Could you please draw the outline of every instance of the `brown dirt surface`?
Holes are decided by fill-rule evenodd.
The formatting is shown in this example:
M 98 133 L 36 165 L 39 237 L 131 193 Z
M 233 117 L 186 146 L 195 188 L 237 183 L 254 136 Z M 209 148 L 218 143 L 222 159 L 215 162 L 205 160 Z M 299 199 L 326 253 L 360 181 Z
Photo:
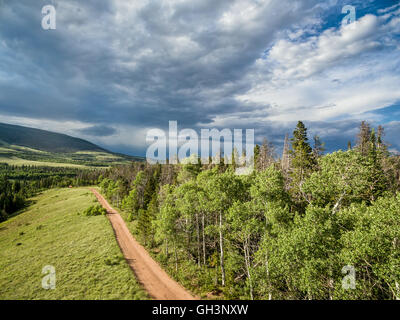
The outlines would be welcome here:
M 111 224 L 115 234 L 116 239 L 127 262 L 140 282 L 151 297 L 157 300 L 192 300 L 196 299 L 182 286 L 171 278 L 149 254 L 144 247 L 139 244 L 134 238 L 128 229 L 124 221 L 118 212 L 112 208 L 103 196 L 96 189 L 90 189 L 94 194 L 100 203 L 107 211 L 107 216 Z

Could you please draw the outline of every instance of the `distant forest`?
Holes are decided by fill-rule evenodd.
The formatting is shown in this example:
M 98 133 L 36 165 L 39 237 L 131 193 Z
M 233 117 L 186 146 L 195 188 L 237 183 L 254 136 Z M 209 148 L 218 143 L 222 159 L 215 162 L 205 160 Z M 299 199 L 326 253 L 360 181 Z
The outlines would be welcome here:
M 28 199 L 43 190 L 56 187 L 83 186 L 96 184 L 101 171 L 92 169 L 58 168 L 52 167 L 20 166 L 16 166 L 0 163 L 0 222 L 6 220 L 12 215 L 24 208 L 29 203 Z
M 131 230 L 161 264 L 178 280 L 201 297 L 240 299 L 395 299 L 400 297 L 400 157 L 389 153 L 384 140 L 384 128 L 380 126 L 375 130 L 366 122 L 361 123 L 356 145 L 325 155 L 323 143 L 317 135 L 309 142 L 305 125 L 299 121 L 291 139 L 286 136 L 283 154 L 278 160 L 273 147 L 267 140 L 255 148 L 255 170 L 249 175 L 236 175 L 238 154 L 233 153 L 232 164 L 202 164 L 199 158 L 198 164 L 152 165 L 137 162 L 108 169 L 99 179 L 101 190 L 115 206 L 119 207 Z M 348 281 L 351 269 L 355 271 L 355 283 Z

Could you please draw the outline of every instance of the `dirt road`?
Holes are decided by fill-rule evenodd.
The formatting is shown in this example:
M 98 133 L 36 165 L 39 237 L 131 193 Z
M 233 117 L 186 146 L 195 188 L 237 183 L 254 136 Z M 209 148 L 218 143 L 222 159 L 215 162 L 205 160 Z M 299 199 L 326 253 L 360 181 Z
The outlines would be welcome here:
M 140 282 L 147 291 L 151 297 L 157 300 L 194 300 L 195 298 L 189 293 L 178 283 L 172 279 L 168 275 L 155 260 L 153 260 L 144 247 L 139 244 L 133 237 L 119 213 L 109 205 L 102 195 L 98 193 L 95 189 L 90 189 L 94 194 L 100 203 L 108 212 L 107 216 L 113 228 L 117 241 L 126 260 Z

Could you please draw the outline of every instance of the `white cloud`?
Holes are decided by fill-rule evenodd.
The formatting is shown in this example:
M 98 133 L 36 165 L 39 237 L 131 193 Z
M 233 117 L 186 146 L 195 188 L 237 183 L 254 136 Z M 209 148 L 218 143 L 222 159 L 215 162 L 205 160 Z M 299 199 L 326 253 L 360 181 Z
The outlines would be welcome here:
M 266 59 L 260 59 L 255 63 L 253 72 L 248 75 L 249 81 L 253 81 L 253 86 L 247 93 L 235 96 L 238 100 L 247 105 L 257 105 L 265 109 L 265 120 L 278 121 L 310 120 L 312 121 L 336 119 L 345 116 L 352 118 L 359 116 L 364 113 L 392 105 L 400 100 L 400 75 L 392 63 L 400 59 L 400 51 L 389 41 L 394 30 L 399 27 L 398 23 L 372 15 L 368 15 L 361 18 L 353 29 L 350 24 L 337 29 L 329 29 L 316 36 L 311 36 L 302 41 L 283 39 L 277 41 L 270 51 Z
M 376 16 L 368 15 L 361 19 L 354 28 L 351 24 L 345 26 L 338 31 L 334 29 L 329 29 L 325 31 L 320 35 L 311 37 L 305 42 L 296 42 L 285 40 L 285 39 L 278 41 L 270 51 L 269 59 L 277 65 L 273 70 L 274 80 L 285 79 L 306 78 L 320 72 L 338 62 L 338 60 L 342 60 L 379 47 L 379 42 L 375 41 L 375 37 L 377 22 Z
M 400 31 L 400 17 L 399 6 L 359 19 L 356 27 L 333 28 L 323 31 L 326 16 L 337 15 L 337 26 L 341 22 L 340 1 L 298 0 L 285 1 L 279 0 L 145 0 L 141 1 L 79 0 L 56 1 L 57 15 L 57 30 L 49 34 L 34 26 L 40 25 L 40 15 L 34 15 L 37 5 L 30 0 L 11 1 L 0 14 L 0 114 L 36 119 L 34 125 L 73 134 L 84 127 L 95 125 L 110 126 L 119 130 L 116 135 L 99 138 L 94 142 L 110 145 L 128 144 L 132 148 L 140 148 L 144 146 L 146 128 L 151 126 L 163 128 L 171 120 L 177 120 L 181 126 L 190 127 L 270 128 L 276 131 L 298 119 L 317 121 L 337 119 L 355 119 L 367 116 L 374 117 L 374 110 L 390 105 L 398 100 L 400 48 L 397 36 Z

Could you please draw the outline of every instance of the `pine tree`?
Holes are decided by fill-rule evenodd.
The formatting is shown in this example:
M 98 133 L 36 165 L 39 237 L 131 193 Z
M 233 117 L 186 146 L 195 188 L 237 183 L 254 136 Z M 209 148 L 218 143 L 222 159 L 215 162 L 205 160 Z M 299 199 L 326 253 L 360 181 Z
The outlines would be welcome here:
M 283 151 L 282 155 L 281 166 L 283 171 L 286 172 L 289 170 L 290 164 L 290 153 L 289 140 L 289 136 L 287 133 L 285 136 Z
M 232 152 L 231 159 L 231 167 L 234 171 L 240 164 L 240 159 L 238 150 L 234 147 Z
M 299 121 L 296 128 L 293 133 L 292 144 L 291 157 L 292 155 L 291 166 L 292 166 L 290 175 L 291 179 L 291 192 L 294 198 L 301 208 L 303 207 L 304 198 L 302 190 L 302 185 L 307 177 L 311 174 L 316 164 L 315 158 L 313 155 L 313 151 L 311 147 L 308 142 L 307 130 L 303 122 Z
M 254 148 L 254 163 L 256 164 L 258 161 L 259 156 L 260 152 L 260 147 L 257 143 Z
M 158 205 L 157 192 L 154 192 L 153 196 L 150 202 L 146 211 L 141 213 L 143 214 L 141 215 L 139 214 L 138 224 L 139 230 L 145 242 L 145 244 L 150 243 L 148 242 L 153 243 L 154 237 L 154 235 L 153 224 L 156 218 L 158 210 Z
M 258 162 L 257 160 L 256 166 L 258 170 L 262 171 L 269 167 L 274 161 L 274 146 L 265 138 L 264 137 L 260 150 L 258 157 Z
M 368 164 L 370 167 L 370 174 L 369 178 L 370 182 L 370 200 L 373 201 L 382 194 L 385 189 L 386 183 L 384 173 L 382 167 L 382 160 L 379 152 L 377 148 L 377 140 L 376 136 L 375 129 L 372 129 L 371 131 L 369 152 L 368 153 Z
M 7 212 L 3 209 L 1 209 L 0 212 L 0 222 L 7 220 L 8 214 L 7 216 Z
M 367 156 L 369 151 L 371 134 L 371 129 L 369 123 L 366 121 L 362 121 L 360 126 L 359 131 L 357 138 L 357 149 L 360 151 L 363 156 Z
M 144 241 L 144 244 L 147 245 L 147 237 L 148 239 L 150 221 L 149 220 L 148 211 L 143 209 L 139 209 L 138 214 L 138 224 L 137 226 L 139 233 L 142 237 Z
M 384 134 L 385 136 L 384 127 L 380 125 L 378 126 L 377 135 L 377 150 L 381 157 L 385 158 L 389 156 L 388 147 L 388 146 L 383 140 Z
M 313 139 L 314 141 L 313 153 L 315 158 L 317 159 L 321 157 L 324 153 L 326 149 L 325 148 L 325 143 L 321 141 L 320 137 L 318 135 L 314 135 Z

